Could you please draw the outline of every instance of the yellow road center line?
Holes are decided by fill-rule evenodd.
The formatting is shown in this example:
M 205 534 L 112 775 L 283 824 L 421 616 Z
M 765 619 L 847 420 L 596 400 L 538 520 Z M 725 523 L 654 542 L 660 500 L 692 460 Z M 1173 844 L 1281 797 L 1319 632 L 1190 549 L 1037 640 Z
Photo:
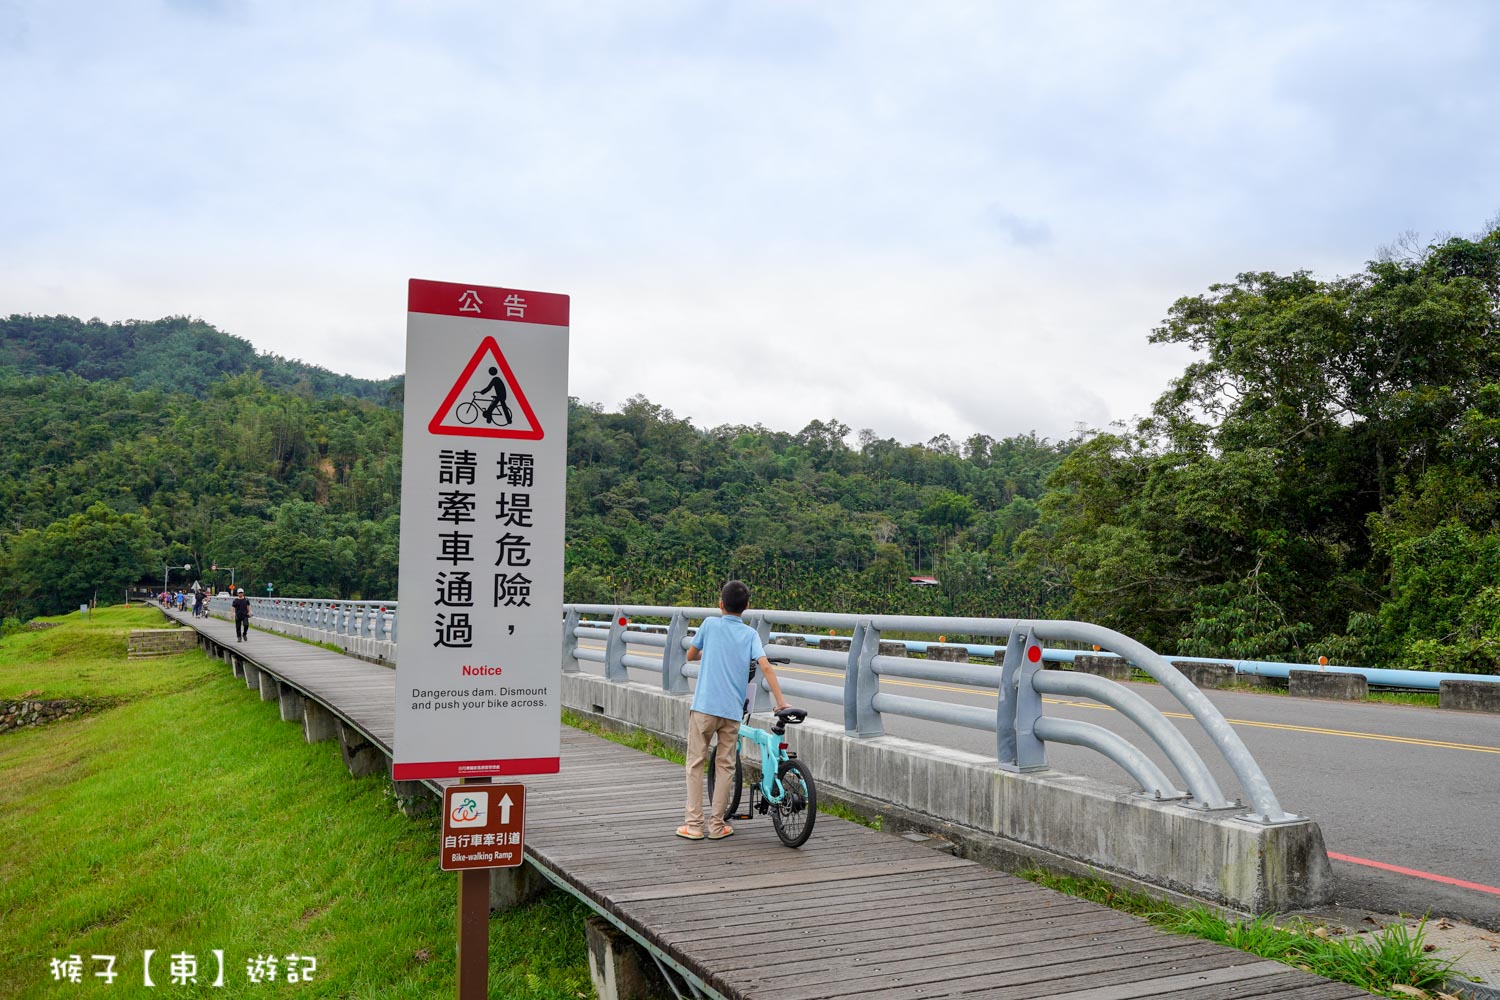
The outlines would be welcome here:
M 1226 719 L 1231 725 L 1404 744 L 1408 745 L 1496 754 L 1500 754 L 1500 747 L 1450 742 L 1372 733 L 1251 720 Z M 892 685 L 998 699 L 998 692 L 982 689 L 882 676 L 881 685 Z M 776 671 L 817 676 L 843 678 L 842 672 L 779 664 Z M 1044 703 L 1082 708 L 1117 711 L 1110 706 L 1095 702 L 1064 699 L 1043 698 Z M 1163 712 L 1166 717 L 1180 719 L 1193 719 L 1191 713 Z M 659 658 L 662 653 L 650 653 Z

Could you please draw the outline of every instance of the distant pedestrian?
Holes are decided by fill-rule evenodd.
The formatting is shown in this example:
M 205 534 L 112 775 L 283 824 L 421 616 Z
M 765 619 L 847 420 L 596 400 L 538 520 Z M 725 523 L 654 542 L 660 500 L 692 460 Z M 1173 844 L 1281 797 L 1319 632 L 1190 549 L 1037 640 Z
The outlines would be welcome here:
M 194 618 L 204 617 L 205 597 L 205 593 L 203 590 L 195 591 L 194 598 Z
M 241 587 L 237 592 L 236 598 L 232 603 L 234 614 L 237 641 L 244 641 L 248 640 L 249 620 L 251 616 L 249 599 L 245 595 L 245 591 Z

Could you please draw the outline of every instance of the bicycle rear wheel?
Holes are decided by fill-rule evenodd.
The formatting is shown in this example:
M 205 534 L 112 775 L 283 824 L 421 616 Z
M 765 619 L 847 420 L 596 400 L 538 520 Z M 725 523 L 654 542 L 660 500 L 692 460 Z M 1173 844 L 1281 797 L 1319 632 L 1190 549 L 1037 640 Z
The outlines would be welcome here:
M 743 789 L 743 775 L 740 748 L 736 746 L 733 777 L 729 799 L 722 818 L 726 820 L 737 812 Z M 708 812 L 712 809 L 711 805 L 716 782 L 716 768 L 714 764 L 716 757 L 716 749 L 710 754 L 705 767 L 707 779 Z
M 771 805 L 771 818 L 777 835 L 786 846 L 796 848 L 804 844 L 811 835 L 816 817 L 817 798 L 815 785 L 809 768 L 801 760 L 793 759 L 782 762 L 778 771 L 784 794 L 782 802 Z

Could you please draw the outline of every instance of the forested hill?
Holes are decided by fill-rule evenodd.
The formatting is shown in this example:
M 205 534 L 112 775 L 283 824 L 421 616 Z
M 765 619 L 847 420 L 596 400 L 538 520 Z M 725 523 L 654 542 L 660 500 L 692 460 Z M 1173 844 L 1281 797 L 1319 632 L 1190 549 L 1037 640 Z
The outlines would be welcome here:
M 379 380 L 361 379 L 272 354 L 259 354 L 247 340 L 223 332 L 201 320 L 175 316 L 154 321 L 105 322 L 64 316 L 13 315 L 0 321 L 0 366 L 28 375 L 73 374 L 87 380 L 128 380 L 134 388 L 186 393 L 202 398 L 221 377 L 257 372 L 267 386 L 312 397 L 349 396 L 395 406 L 400 405 L 401 376 Z
M 614 413 L 570 402 L 567 581 L 570 600 L 708 604 L 727 573 L 741 573 L 757 582 L 759 600 L 784 606 L 973 613 L 1003 605 L 1037 611 L 1040 591 L 1008 563 L 1018 536 L 1037 519 L 1036 498 L 1067 449 L 1028 435 L 906 445 L 866 433 L 856 449 L 841 423 L 814 421 L 797 434 L 748 425 L 702 430 L 638 396 Z M 389 599 L 395 595 L 401 438 L 400 413 L 347 397 L 314 399 L 270 389 L 256 373 L 220 379 L 202 399 L 69 375 L 26 376 L 0 371 L 0 511 L 0 610 L 8 616 L 57 611 L 159 577 L 166 563 L 198 566 L 189 576 L 227 584 L 227 576 L 201 567 L 231 566 L 253 593 L 273 581 L 279 594 Z M 912 588 L 907 575 L 941 570 L 941 588 Z
M 1346 278 L 1252 271 L 1175 302 L 1151 340 L 1191 345 L 1198 358 L 1167 386 L 1149 415 L 1131 425 L 1057 444 L 1011 428 L 908 445 L 829 419 L 794 432 L 757 426 L 701 428 L 638 395 L 615 412 L 573 401 L 569 416 L 566 597 L 573 601 L 706 605 L 731 574 L 751 581 L 758 605 L 839 611 L 1079 618 L 1115 628 L 1165 652 L 1223 657 L 1312 661 L 1500 673 L 1500 229 L 1379 258 Z M 210 377 L 216 363 L 172 364 L 143 385 L 140 371 L 123 380 L 91 349 L 71 359 L 38 354 L 20 363 L 70 372 L 38 375 L 0 368 L 0 614 L 53 612 L 160 576 L 165 562 L 232 566 L 251 592 L 388 599 L 395 594 L 401 430 L 397 411 L 362 399 L 278 388 L 261 369 Z M 249 366 L 254 353 L 204 326 L 201 354 L 228 351 Z M 169 319 L 157 343 L 194 351 L 195 324 Z M 940 586 L 911 586 L 912 574 L 933 574 Z M 87 325 L 105 334 L 142 325 Z

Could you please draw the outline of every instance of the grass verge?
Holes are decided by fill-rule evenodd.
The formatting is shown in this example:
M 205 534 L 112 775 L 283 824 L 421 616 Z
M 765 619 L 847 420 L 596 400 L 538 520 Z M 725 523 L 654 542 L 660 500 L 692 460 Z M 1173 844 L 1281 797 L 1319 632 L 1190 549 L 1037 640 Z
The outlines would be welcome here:
M 47 631 L 17 633 L 0 642 L 0 691 L 41 691 L 48 697 L 115 697 L 122 703 L 93 715 L 0 737 L 0 940 L 0 997 L 94 996 L 106 986 L 93 955 L 114 955 L 117 978 L 102 996 L 202 996 L 416 998 L 451 995 L 454 981 L 456 878 L 438 869 L 436 819 L 409 820 L 394 809 L 391 782 L 383 778 L 350 779 L 334 747 L 305 744 L 294 727 L 280 723 L 276 703 L 258 701 L 222 665 L 196 652 L 158 660 L 126 661 L 125 632 L 162 623 L 157 612 L 110 609 Z M 531 906 L 494 916 L 490 923 L 491 992 L 498 997 L 592 997 L 582 923 L 587 909 L 566 894 L 552 893 Z M 195 984 L 171 985 L 168 969 L 175 954 L 195 955 L 199 971 Z M 280 959 L 280 983 L 251 983 L 246 965 L 270 954 Z M 311 982 L 286 983 L 286 955 L 313 956 L 318 964 Z M 81 955 L 83 983 L 54 982 L 50 962 Z M 143 952 L 155 948 L 152 970 L 158 989 L 143 986 Z M 214 988 L 215 948 L 224 951 L 224 988 Z
M 1075 877 L 1034 869 L 1017 873 L 1029 880 L 1052 889 L 1135 915 L 1165 930 L 1216 942 L 1372 992 L 1392 997 L 1447 996 L 1442 992 L 1452 964 L 1425 952 L 1423 927 L 1412 929 L 1394 923 L 1371 933 L 1347 934 L 1343 928 L 1326 926 L 1295 917 L 1279 926 L 1270 915 L 1248 920 L 1232 920 L 1205 908 L 1179 906 L 1120 888 L 1102 880 Z

